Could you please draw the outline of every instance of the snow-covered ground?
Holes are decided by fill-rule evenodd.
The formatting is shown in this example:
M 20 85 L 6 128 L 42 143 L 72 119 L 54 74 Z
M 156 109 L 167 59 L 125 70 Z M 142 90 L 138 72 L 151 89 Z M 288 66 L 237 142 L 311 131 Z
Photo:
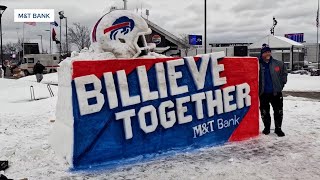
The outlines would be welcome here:
M 42 79 L 41 83 L 48 84 L 58 84 L 58 73 L 50 73 L 48 74 L 44 74 L 43 77 L 43 81 Z M 29 75 L 31 76 L 27 76 L 19 79 L 19 81 L 26 81 L 37 82 L 36 77 L 35 75 Z
M 289 74 L 288 77 L 288 82 L 285 87 L 284 90 L 285 91 L 301 91 L 308 92 L 306 91 L 320 92 L 320 76 L 301 75 L 299 74 Z
M 49 134 L 53 126 L 50 120 L 54 119 L 56 97 L 51 98 L 45 84 L 32 82 L 26 79 L 12 80 L 0 79 L 0 160 L 9 160 L 11 166 L 4 174 L 12 179 L 21 179 L 26 177 L 30 180 L 37 179 L 161 179 L 302 179 L 315 180 L 320 179 L 320 102 L 315 100 L 292 97 L 284 97 L 284 117 L 283 130 L 287 135 L 280 139 L 273 134 L 267 136 L 262 135 L 257 138 L 244 142 L 228 144 L 224 146 L 205 149 L 190 153 L 185 153 L 138 164 L 107 171 L 95 172 L 69 172 L 67 164 L 61 159 L 57 157 L 48 142 Z M 320 91 L 320 78 L 300 75 L 290 75 L 286 90 L 303 91 Z M 42 99 L 37 101 L 30 101 L 30 85 L 34 86 L 36 98 Z M 57 87 L 52 86 L 53 92 L 57 95 Z M 294 82 L 298 84 L 289 84 Z

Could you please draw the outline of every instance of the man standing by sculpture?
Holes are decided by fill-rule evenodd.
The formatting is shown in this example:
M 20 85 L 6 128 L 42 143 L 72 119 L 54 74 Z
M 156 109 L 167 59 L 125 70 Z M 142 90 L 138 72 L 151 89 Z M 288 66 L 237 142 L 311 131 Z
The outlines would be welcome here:
M 273 107 L 274 115 L 275 133 L 280 137 L 286 136 L 285 135 L 281 128 L 283 119 L 283 98 L 282 91 L 284 87 L 287 82 L 287 71 L 286 67 L 283 62 L 275 59 L 271 56 L 271 49 L 267 44 L 263 44 L 261 51 L 261 56 L 259 60 L 260 68 L 259 74 L 260 78 L 259 84 L 260 106 L 261 117 L 265 127 L 262 132 L 266 135 L 270 134 L 271 119 L 270 112 L 270 103 Z

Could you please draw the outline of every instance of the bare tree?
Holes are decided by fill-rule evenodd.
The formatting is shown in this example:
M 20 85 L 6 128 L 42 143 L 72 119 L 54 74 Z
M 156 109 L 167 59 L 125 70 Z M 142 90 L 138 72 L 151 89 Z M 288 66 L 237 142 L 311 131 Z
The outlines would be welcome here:
M 193 46 L 189 44 L 189 36 L 186 34 L 181 34 L 180 37 L 181 42 L 183 43 L 182 50 L 184 50 L 186 55 L 187 56 L 188 56 L 188 52 L 194 48 Z
M 5 44 L 4 43 L 3 50 L 4 54 L 10 54 L 16 52 L 22 51 L 22 46 L 23 40 L 22 38 L 18 38 L 17 42 L 13 43 L 14 42 L 9 42 Z M 29 39 L 25 39 L 24 42 L 25 43 L 29 43 L 30 41 Z
M 3 47 L 3 53 L 6 54 L 11 54 L 11 52 L 15 52 L 16 50 L 17 43 L 7 42 L 9 43 L 4 44 Z
M 73 23 L 73 27 L 69 27 L 68 30 L 68 36 L 69 42 L 77 46 L 77 47 L 79 51 L 86 47 L 89 48 L 90 44 L 91 44 L 90 39 L 90 32 L 88 27 L 80 24 L 81 23 Z

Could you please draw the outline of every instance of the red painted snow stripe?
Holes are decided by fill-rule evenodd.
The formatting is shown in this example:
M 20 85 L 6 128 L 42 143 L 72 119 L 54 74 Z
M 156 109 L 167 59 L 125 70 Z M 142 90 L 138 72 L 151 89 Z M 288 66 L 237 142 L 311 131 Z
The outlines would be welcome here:
M 182 59 L 178 57 L 174 57 L 172 58 L 168 58 L 146 59 L 122 59 L 104 60 L 100 60 L 92 61 L 94 60 L 82 61 L 74 61 L 73 64 L 73 79 L 79 77 L 93 74 L 100 78 L 103 76 L 103 73 L 110 72 L 114 73 L 117 71 L 121 70 L 125 70 L 125 71 L 127 75 L 131 73 L 136 67 L 141 66 L 146 66 L 147 71 L 153 66 L 157 63 L 161 62 L 165 62 L 171 60 Z
M 96 39 L 97 28 L 102 19 L 108 14 L 108 13 L 104 15 L 103 15 L 97 22 L 94 27 L 93 31 L 92 32 L 92 41 L 94 42 L 98 41 Z
M 259 76 L 258 69 L 259 66 L 257 58 L 225 58 L 218 63 L 224 63 L 225 71 L 221 73 L 221 77 L 229 77 L 227 80 L 227 84 L 222 87 L 222 88 L 236 85 L 244 83 L 248 83 L 251 89 L 250 93 L 251 99 L 251 106 L 241 122 L 237 128 L 230 137 L 228 141 L 240 141 L 248 139 L 259 135 L 259 93 L 258 80 Z

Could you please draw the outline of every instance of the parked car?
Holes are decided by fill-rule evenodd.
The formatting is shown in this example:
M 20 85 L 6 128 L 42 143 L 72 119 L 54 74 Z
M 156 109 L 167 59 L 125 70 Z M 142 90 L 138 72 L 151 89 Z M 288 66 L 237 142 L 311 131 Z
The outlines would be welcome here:
M 21 70 L 23 71 L 26 76 L 32 74 L 33 74 L 33 68 L 37 61 L 40 61 L 41 64 L 45 66 L 44 74 L 45 73 L 57 72 L 57 68 L 59 63 L 59 55 L 57 54 L 29 54 L 24 56 L 22 63 L 20 66 Z
M 296 74 L 307 75 L 310 73 L 306 70 L 295 70 L 297 71 L 292 71 L 291 74 Z
M 320 69 L 312 69 L 311 72 L 311 76 L 320 76 Z

